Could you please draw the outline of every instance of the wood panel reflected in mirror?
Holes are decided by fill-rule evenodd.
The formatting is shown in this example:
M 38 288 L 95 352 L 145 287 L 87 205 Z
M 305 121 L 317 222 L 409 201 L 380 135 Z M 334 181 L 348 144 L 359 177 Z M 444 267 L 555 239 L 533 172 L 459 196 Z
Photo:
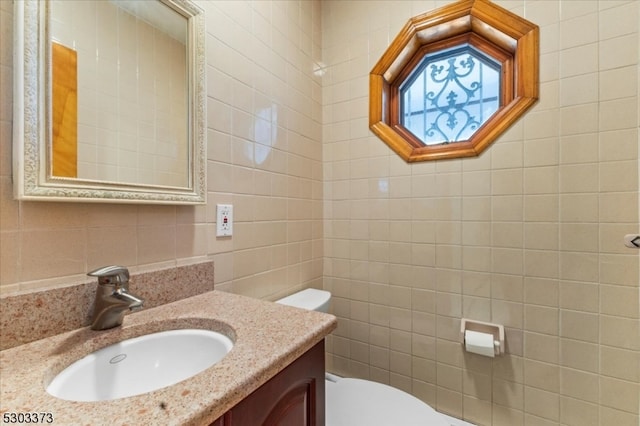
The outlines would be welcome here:
M 16 61 L 16 99 L 20 99 L 15 108 L 18 125 L 14 127 L 14 177 L 16 198 L 30 200 L 140 202 L 171 204 L 204 203 L 206 193 L 204 137 L 204 32 L 202 11 L 188 0 L 155 0 L 142 2 L 129 0 L 87 1 L 53 0 L 45 1 L 27 0 L 16 4 L 16 52 L 23 57 Z
M 78 148 L 77 127 L 77 55 L 75 51 L 53 41 L 51 45 L 52 62 L 52 176 L 78 178 L 77 165 L 77 154 Z

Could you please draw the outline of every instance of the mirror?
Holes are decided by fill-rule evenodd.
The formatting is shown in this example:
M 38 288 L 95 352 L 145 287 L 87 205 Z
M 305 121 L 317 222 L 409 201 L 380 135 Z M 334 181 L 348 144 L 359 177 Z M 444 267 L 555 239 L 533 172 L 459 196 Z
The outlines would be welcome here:
M 14 138 L 14 197 L 23 200 L 109 202 L 174 204 L 200 204 L 205 202 L 206 186 L 204 47 L 204 19 L 202 10 L 188 0 L 156 0 L 146 1 L 124 0 L 80 1 L 60 0 L 26 0 L 15 3 Z

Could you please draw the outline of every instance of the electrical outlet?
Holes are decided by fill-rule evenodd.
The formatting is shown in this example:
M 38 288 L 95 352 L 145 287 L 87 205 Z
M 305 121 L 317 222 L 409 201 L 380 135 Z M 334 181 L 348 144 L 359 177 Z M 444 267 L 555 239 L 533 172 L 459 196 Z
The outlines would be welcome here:
M 233 205 L 229 204 L 217 204 L 216 235 L 217 236 L 231 236 L 233 231 Z

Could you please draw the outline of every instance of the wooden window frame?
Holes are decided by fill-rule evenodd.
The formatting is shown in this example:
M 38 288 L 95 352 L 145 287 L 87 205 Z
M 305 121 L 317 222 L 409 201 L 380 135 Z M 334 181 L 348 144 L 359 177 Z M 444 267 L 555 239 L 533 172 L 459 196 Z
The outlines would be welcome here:
M 370 73 L 369 128 L 405 161 L 410 162 L 477 156 L 519 119 L 537 101 L 539 94 L 539 27 L 487 0 L 463 0 L 410 19 L 382 56 Z M 400 123 L 400 104 L 399 87 L 411 74 L 426 54 L 466 44 L 469 44 L 502 64 L 501 74 L 501 96 L 499 109 L 466 141 L 435 145 L 425 145 Z

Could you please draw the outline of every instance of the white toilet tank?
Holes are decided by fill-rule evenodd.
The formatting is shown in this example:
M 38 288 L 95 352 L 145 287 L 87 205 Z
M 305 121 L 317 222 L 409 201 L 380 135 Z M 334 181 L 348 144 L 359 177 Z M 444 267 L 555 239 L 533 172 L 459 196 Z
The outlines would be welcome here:
M 310 288 L 308 288 L 276 301 L 276 303 L 316 311 L 328 313 L 328 311 L 331 295 L 331 293 L 327 291 Z

